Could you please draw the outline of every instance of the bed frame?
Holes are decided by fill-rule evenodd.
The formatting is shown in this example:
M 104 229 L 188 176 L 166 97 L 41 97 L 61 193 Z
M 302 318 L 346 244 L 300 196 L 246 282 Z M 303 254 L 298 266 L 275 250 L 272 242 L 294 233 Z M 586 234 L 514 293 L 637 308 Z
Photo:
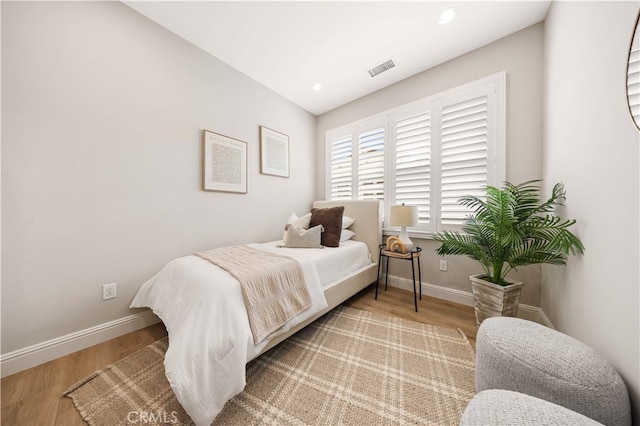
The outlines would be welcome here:
M 356 219 L 351 228 L 355 233 L 353 240 L 361 241 L 367 244 L 373 263 L 355 275 L 350 275 L 340 282 L 332 286 L 324 291 L 328 307 L 285 333 L 274 338 L 260 353 L 264 353 L 345 301 L 377 280 L 377 266 L 379 254 L 379 246 L 382 241 L 382 228 L 381 205 L 378 200 L 343 200 L 341 201 L 314 201 L 313 208 L 327 208 L 339 206 L 345 206 L 344 215 Z

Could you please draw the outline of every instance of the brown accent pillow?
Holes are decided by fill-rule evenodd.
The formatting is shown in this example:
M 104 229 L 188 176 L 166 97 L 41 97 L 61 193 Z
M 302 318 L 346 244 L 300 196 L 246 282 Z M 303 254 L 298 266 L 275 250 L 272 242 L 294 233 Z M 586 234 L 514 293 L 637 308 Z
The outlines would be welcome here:
M 339 247 L 340 239 L 342 228 L 342 219 L 344 211 L 344 206 L 339 206 L 335 207 L 322 209 L 314 208 L 311 211 L 310 228 L 321 224 L 324 228 L 321 238 L 321 244 L 328 247 Z

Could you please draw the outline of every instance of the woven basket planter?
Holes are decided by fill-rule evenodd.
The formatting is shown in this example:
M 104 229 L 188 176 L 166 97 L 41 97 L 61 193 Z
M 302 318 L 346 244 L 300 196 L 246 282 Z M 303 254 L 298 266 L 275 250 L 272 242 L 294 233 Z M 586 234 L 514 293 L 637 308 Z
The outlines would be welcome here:
M 477 326 L 481 324 L 484 319 L 496 316 L 509 316 L 513 317 L 517 316 L 520 296 L 524 283 L 509 281 L 509 285 L 505 286 L 495 284 L 481 279 L 481 275 L 472 275 L 470 277 L 474 299 L 474 303 Z

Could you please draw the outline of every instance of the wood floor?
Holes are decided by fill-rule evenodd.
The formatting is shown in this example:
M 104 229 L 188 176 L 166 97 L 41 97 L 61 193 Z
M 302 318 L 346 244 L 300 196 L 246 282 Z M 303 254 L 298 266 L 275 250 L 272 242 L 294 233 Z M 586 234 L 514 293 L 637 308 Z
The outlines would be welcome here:
M 69 398 L 61 396 L 72 384 L 94 372 L 132 353 L 165 336 L 166 332 L 162 324 L 157 324 L 89 348 L 7 377 L 1 380 L 1 425 L 28 425 L 32 426 L 45 425 L 85 425 Z M 378 301 L 374 300 L 374 290 L 371 286 L 349 300 L 344 305 L 369 311 L 451 328 L 459 328 L 466 334 L 474 348 L 477 329 L 473 309 L 474 308 L 424 296 L 418 303 L 418 313 L 414 312 L 413 293 L 393 288 L 379 292 Z

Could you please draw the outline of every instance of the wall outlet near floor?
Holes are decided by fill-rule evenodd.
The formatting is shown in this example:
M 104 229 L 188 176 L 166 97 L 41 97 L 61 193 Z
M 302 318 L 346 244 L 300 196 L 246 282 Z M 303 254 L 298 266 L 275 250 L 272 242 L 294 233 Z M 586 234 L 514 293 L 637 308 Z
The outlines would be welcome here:
M 102 299 L 104 300 L 111 299 L 116 297 L 116 283 L 112 283 L 108 284 L 104 284 L 102 287 Z
M 447 271 L 447 261 L 445 260 L 440 260 L 439 263 L 439 270 L 442 271 Z

